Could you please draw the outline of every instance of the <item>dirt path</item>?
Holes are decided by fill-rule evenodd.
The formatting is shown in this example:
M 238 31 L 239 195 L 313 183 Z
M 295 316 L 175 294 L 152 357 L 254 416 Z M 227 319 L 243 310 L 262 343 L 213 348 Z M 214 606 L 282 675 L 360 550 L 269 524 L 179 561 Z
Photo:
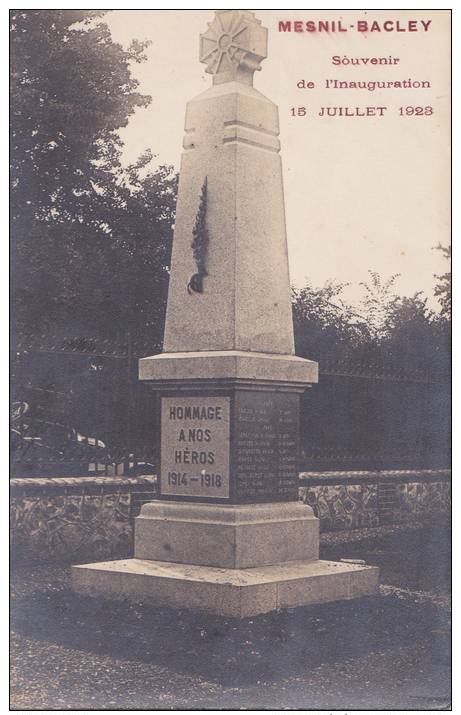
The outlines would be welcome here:
M 237 621 L 138 604 L 113 603 L 76 596 L 68 588 L 69 567 L 19 568 L 16 574 L 12 615 L 12 708 L 17 709 L 224 709 L 238 708 L 369 709 L 446 709 L 449 701 L 449 614 L 444 600 L 412 597 L 410 590 L 384 589 L 379 597 L 298 609 Z

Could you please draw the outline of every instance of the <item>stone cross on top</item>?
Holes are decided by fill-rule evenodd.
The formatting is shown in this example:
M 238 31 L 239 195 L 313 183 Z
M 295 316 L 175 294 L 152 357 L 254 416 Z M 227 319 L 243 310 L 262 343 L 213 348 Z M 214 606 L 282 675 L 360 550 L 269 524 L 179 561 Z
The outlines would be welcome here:
M 261 22 L 256 19 L 253 12 L 246 10 L 217 10 L 213 21 L 209 23 L 207 31 L 200 36 L 200 61 L 206 64 L 206 72 L 213 75 L 213 85 L 231 81 L 237 81 L 252 86 L 254 72 L 261 69 L 260 64 L 267 56 L 267 29 L 261 26 Z

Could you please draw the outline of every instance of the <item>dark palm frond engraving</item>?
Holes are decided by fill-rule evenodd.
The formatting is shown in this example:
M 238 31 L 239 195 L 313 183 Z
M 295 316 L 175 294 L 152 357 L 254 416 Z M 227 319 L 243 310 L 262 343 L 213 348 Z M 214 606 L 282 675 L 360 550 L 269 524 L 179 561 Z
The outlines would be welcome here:
M 193 239 L 191 245 L 195 262 L 197 266 L 197 272 L 191 276 L 187 286 L 189 294 L 193 292 L 199 293 L 203 293 L 203 278 L 208 275 L 205 265 L 209 238 L 206 223 L 207 199 L 207 178 L 205 177 L 201 192 L 198 210 L 193 229 Z

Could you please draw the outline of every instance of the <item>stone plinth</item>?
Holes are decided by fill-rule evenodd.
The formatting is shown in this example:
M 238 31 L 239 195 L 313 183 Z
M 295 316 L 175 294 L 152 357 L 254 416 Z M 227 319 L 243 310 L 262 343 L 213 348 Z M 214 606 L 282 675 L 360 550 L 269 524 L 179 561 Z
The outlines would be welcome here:
M 157 605 L 191 609 L 229 617 L 242 618 L 285 608 L 349 599 L 375 594 L 378 587 L 378 568 L 326 561 L 292 561 L 275 565 L 248 569 L 233 569 L 177 564 L 169 562 L 134 559 L 117 561 L 73 567 L 73 583 L 75 590 L 84 595 L 152 602 Z

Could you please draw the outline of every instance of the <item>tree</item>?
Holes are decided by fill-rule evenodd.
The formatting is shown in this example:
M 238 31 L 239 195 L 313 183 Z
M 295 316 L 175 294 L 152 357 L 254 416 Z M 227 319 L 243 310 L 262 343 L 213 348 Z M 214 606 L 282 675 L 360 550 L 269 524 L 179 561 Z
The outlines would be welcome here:
M 441 275 L 434 275 L 439 280 L 434 291 L 441 307 L 440 318 L 443 322 L 450 322 L 451 318 L 451 272 L 449 271 Z M 444 247 L 440 243 L 434 250 L 439 250 L 448 261 L 451 262 L 451 246 Z
M 140 106 L 146 106 L 151 99 L 136 92 L 137 82 L 131 77 L 130 62 L 142 62 L 144 45 L 135 42 L 126 52 L 120 45 L 113 43 L 107 26 L 97 20 L 105 11 L 29 10 L 11 12 L 11 100 L 12 116 L 11 139 L 12 215 L 13 222 L 27 217 L 58 222 L 70 221 L 91 224 L 95 219 L 89 210 L 88 198 L 93 196 L 103 175 L 118 165 L 120 141 L 117 130 L 127 124 L 129 116 Z
M 393 291 L 394 286 L 399 274 L 395 274 L 386 280 L 382 280 L 381 276 L 375 271 L 369 270 L 370 278 L 368 282 L 361 282 L 360 285 L 364 290 L 364 295 L 360 304 L 359 310 L 362 316 L 368 332 L 370 342 L 377 344 L 386 338 L 387 332 L 389 314 L 392 311 L 395 301 L 399 299 Z
M 137 91 L 137 81 L 131 76 L 131 63 L 145 60 L 145 44 L 134 41 L 127 50 L 112 41 L 108 27 L 99 20 L 105 11 L 63 10 L 19 10 L 11 12 L 11 162 L 12 306 L 16 337 L 38 334 L 90 334 L 113 338 L 132 331 L 156 348 L 161 343 L 162 319 L 165 304 L 177 181 L 170 166 L 145 174 L 153 155 L 149 150 L 129 168 L 121 164 L 122 145 L 118 132 L 137 108 L 146 107 L 151 100 Z
M 361 319 L 358 320 L 355 311 L 344 299 L 342 294 L 347 284 L 343 284 L 328 280 L 323 287 L 315 288 L 309 282 L 303 289 L 292 289 L 294 331 L 297 354 L 316 360 L 342 358 L 348 355 L 362 339 L 363 327 Z
M 438 379 L 441 372 L 446 372 L 446 366 L 442 364 L 446 360 L 436 314 L 427 306 L 428 300 L 421 291 L 410 297 L 396 297 L 390 306 L 386 317 L 383 331 L 385 335 L 381 345 L 381 350 L 386 356 L 390 366 L 404 370 L 409 374 L 418 375 L 424 377 L 432 376 Z

